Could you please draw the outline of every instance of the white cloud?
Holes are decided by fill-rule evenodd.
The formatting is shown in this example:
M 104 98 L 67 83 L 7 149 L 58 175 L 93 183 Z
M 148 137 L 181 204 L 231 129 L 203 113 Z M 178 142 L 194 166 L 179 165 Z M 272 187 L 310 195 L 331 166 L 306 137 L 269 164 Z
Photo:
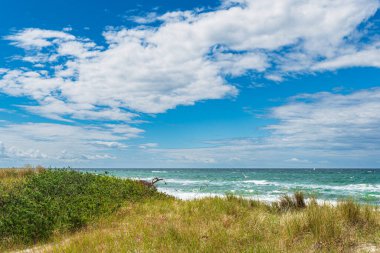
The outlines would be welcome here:
M 158 20 L 158 14 L 155 12 L 149 12 L 142 16 L 126 16 L 126 19 L 134 22 L 140 24 L 147 24 L 152 23 Z
M 119 121 L 131 121 L 134 117 L 138 116 L 134 113 L 128 112 L 118 108 L 100 108 L 96 106 L 90 104 L 80 103 L 66 103 L 58 99 L 52 97 L 48 97 L 40 101 L 40 106 L 22 106 L 27 110 L 34 113 L 48 118 L 64 120 L 65 116 L 69 118 L 82 119 L 110 120 Z
M 119 142 L 102 141 L 94 141 L 96 142 L 92 142 L 96 145 L 105 147 L 110 148 L 125 148 L 128 146 L 124 144 Z
M 144 149 L 150 148 L 154 148 L 158 147 L 158 143 L 147 143 L 139 145 L 139 148 Z
M 297 96 L 295 101 L 287 105 L 276 108 L 272 111 L 272 116 L 279 120 L 279 124 L 266 127 L 272 131 L 273 137 L 269 140 L 273 143 L 288 147 L 309 147 L 321 149 L 346 149 L 351 150 L 364 149 L 368 150 L 373 149 L 380 149 L 379 142 L 380 136 L 377 130 L 380 126 L 380 89 L 373 89 L 356 92 L 348 95 L 343 95 L 327 93 L 320 93 L 309 95 Z
M 114 124 L 106 124 L 105 127 L 109 129 L 114 134 L 119 136 L 123 136 L 125 138 L 135 138 L 139 136 L 139 134 L 143 133 L 145 131 L 143 130 L 138 128 L 132 127 L 128 125 Z
M 261 73 L 270 68 L 264 75 L 273 80 L 281 81 L 281 71 L 306 71 L 321 69 L 332 69 L 349 66 L 358 58 L 363 59 L 355 65 L 378 66 L 375 53 L 355 47 L 355 43 L 347 39 L 351 34 L 357 34 L 357 26 L 372 16 L 380 6 L 378 0 L 339 0 L 335 1 L 323 0 L 314 1 L 288 0 L 284 1 L 249 0 L 238 2 L 226 1 L 217 9 L 206 11 L 183 11 L 169 12 L 162 15 L 148 14 L 142 22 L 149 22 L 156 19 L 161 22 L 158 27 L 139 27 L 128 29 L 124 28 L 106 31 L 104 35 L 108 44 L 104 49 L 87 39 L 75 37 L 66 31 L 55 31 L 30 28 L 5 37 L 14 45 L 26 49 L 28 53 L 24 60 L 38 64 L 46 64 L 50 71 L 24 68 L 2 71 L 0 82 L 0 90 L 12 96 L 30 96 L 40 104 L 26 109 L 43 116 L 58 119 L 90 119 L 131 120 L 138 113 L 161 113 L 180 105 L 191 105 L 200 100 L 215 99 L 237 95 L 237 89 L 224 80 L 225 75 L 239 76 L 253 71 Z M 285 47 L 291 48 L 287 53 L 280 51 Z M 128 110 L 135 113 L 130 114 L 122 110 Z
M 376 46 L 372 46 L 362 49 L 358 50 L 354 50 L 345 54 L 336 57 L 316 64 L 313 68 L 315 70 L 336 69 L 340 68 L 355 67 L 375 67 L 380 68 L 380 46 L 374 47 Z
M 103 160 L 116 159 L 116 157 L 108 154 L 94 154 L 92 155 L 84 154 L 70 153 L 65 150 L 63 150 L 59 156 L 58 155 L 57 159 L 67 161 L 73 162 L 91 160 Z
M 283 81 L 283 77 L 279 75 L 273 74 L 269 74 L 265 76 L 266 79 L 271 80 L 276 82 L 280 82 Z
M 8 149 L 7 150 L 7 156 L 10 157 L 22 158 L 29 159 L 46 159 L 48 156 L 37 149 L 33 149 L 23 150 L 12 146 Z
M 329 93 L 303 94 L 295 97 L 289 103 L 272 109 L 270 116 L 278 122 L 268 126 L 263 130 L 268 130 L 267 135 L 261 138 L 245 138 L 210 142 L 211 147 L 182 149 L 156 149 L 148 151 L 173 161 L 172 167 L 177 161 L 180 165 L 182 161 L 192 161 L 200 166 L 208 161 L 213 161 L 216 165 L 229 166 L 257 167 L 256 165 L 267 167 L 278 167 L 295 166 L 306 163 L 316 167 L 340 166 L 344 167 L 367 166 L 371 163 L 377 163 L 376 158 L 380 156 L 380 106 L 380 88 L 359 91 L 345 95 Z
M 57 40 L 62 41 L 70 41 L 76 38 L 72 35 L 61 31 L 47 30 L 30 28 L 23 31 L 23 32 L 12 35 L 6 36 L 5 39 L 12 41 L 12 44 L 23 48 L 40 48 L 50 46 L 57 42 Z
M 294 167 L 307 165 L 317 167 L 335 166 L 350 167 L 361 166 L 371 163 L 376 163 L 375 158 L 380 156 L 380 137 L 378 129 L 380 129 L 380 89 L 368 89 L 344 95 L 331 93 L 302 94 L 292 98 L 284 105 L 272 108 L 270 116 L 278 122 L 262 129 L 264 137 L 260 138 L 245 138 L 204 142 L 209 147 L 180 149 L 172 149 L 160 148 L 157 143 L 144 143 L 139 146 L 138 157 L 143 163 L 148 162 L 152 165 L 159 163 L 168 166 L 203 166 L 282 167 L 286 166 Z M 126 125 L 108 124 L 101 126 L 74 126 L 66 125 L 33 123 L 25 124 L 11 124 L 5 122 L 0 128 L 0 155 L 1 159 L 17 158 L 27 162 L 31 160 L 47 160 L 71 162 L 112 159 L 121 158 L 113 152 L 127 147 L 124 141 L 134 137 L 138 137 L 143 131 Z M 122 159 L 128 161 L 124 154 Z
M 5 147 L 3 143 L 3 142 L 0 141 L 0 158 L 2 158 L 6 157 L 6 152 Z
M 47 158 L 47 155 L 43 153 L 39 150 L 37 149 L 33 149 L 23 150 L 13 146 L 9 147 L 7 147 L 4 143 L 0 141 L 0 158 L 5 159 L 5 158 L 28 159 L 42 159 Z
M 297 158 L 291 158 L 287 160 L 286 161 L 286 162 L 290 162 L 301 163 L 307 163 L 310 161 Z
M 0 125 L 0 153 L 1 157 L 31 159 L 44 159 L 49 161 L 60 160 L 73 160 L 114 159 L 116 156 L 109 154 L 103 154 L 104 151 L 111 151 L 111 149 L 118 149 L 128 147 L 123 142 L 131 138 L 137 137 L 143 131 L 126 125 L 112 125 L 112 124 L 101 126 L 77 126 L 58 124 L 37 123 L 13 124 L 8 124 Z

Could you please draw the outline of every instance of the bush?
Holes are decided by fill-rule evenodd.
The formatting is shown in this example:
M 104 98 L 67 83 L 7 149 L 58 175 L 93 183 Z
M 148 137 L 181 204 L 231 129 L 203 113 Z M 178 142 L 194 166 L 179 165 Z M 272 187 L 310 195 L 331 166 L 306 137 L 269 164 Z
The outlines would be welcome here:
M 0 241 L 30 243 L 47 239 L 56 231 L 69 231 L 76 230 L 84 226 L 99 216 L 115 211 L 125 201 L 136 201 L 150 196 L 159 195 L 156 190 L 144 186 L 131 180 L 125 180 L 107 176 L 103 176 L 66 170 L 47 170 L 40 173 L 29 175 L 26 180 L 10 190 L 10 192 L 0 192 Z

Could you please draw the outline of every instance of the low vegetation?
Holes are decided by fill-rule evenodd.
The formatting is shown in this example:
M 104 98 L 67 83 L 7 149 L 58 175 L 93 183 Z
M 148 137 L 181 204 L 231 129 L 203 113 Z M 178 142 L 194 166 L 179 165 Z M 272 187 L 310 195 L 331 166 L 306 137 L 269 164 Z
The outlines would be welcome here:
M 15 181 L 12 186 L 0 187 L 0 239 L 1 245 L 31 244 L 49 239 L 55 233 L 76 231 L 97 218 L 115 211 L 126 201 L 132 202 L 156 195 L 161 195 L 153 188 L 149 188 L 137 182 L 101 175 L 97 175 L 66 170 L 20 170 L 13 173 L 6 171 L 1 172 L 11 178 L 20 178 L 23 174 L 24 180 Z
M 26 177 L 33 174 L 37 174 L 42 172 L 46 170 L 45 169 L 39 166 L 35 168 L 28 166 L 29 167 L 21 168 L 14 168 L 0 169 L 0 180 L 1 184 L 0 186 L 0 190 L 3 189 L 3 191 L 6 187 L 8 189 L 10 188 L 17 183 L 26 179 Z
M 153 187 L 148 187 L 138 182 L 69 171 L 48 171 L 27 175 L 25 180 L 19 181 L 18 186 L 1 195 L 0 206 L 0 251 L 31 247 L 36 252 L 90 252 L 130 252 L 367 252 L 380 249 L 380 216 L 377 207 L 360 205 L 352 201 L 343 201 L 335 206 L 328 204 L 318 204 L 315 200 L 305 201 L 303 193 L 297 193 L 293 196 L 285 196 L 276 203 L 270 205 L 259 201 L 249 200 L 229 195 L 224 198 L 210 198 L 188 201 L 179 200 L 157 193 Z

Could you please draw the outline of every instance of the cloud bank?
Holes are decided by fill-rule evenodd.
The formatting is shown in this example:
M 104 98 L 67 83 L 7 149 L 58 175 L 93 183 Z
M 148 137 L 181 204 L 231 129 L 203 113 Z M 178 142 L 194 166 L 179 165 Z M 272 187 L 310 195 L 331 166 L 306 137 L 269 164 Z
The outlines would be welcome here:
M 5 37 L 12 45 L 25 49 L 27 53 L 19 60 L 31 63 L 31 67 L 4 70 L 0 82 L 0 88 L 4 93 L 14 96 L 27 96 L 37 101 L 39 105 L 25 108 L 46 117 L 58 119 L 62 117 L 78 119 L 104 119 L 129 121 L 139 113 L 161 113 L 180 105 L 191 105 L 198 101 L 208 99 L 217 99 L 238 94 L 237 88 L 227 82 L 225 77 L 242 75 L 250 71 L 261 73 L 273 71 L 282 74 L 289 71 L 309 71 L 354 66 L 378 66 L 379 45 L 374 43 L 365 47 L 350 39 L 351 34 L 358 33 L 358 26 L 373 15 L 380 6 L 377 0 L 302 1 L 298 0 L 275 1 L 259 0 L 250 0 L 233 4 L 225 1 L 220 8 L 206 12 L 189 11 L 179 12 L 170 12 L 158 17 L 160 25 L 131 28 L 108 29 L 104 34 L 106 46 L 99 46 L 86 38 L 81 38 L 63 31 L 44 30 L 36 28 L 25 29 Z
M 348 167 L 363 166 L 369 162 L 373 164 L 380 164 L 380 136 L 379 132 L 380 126 L 380 88 L 359 91 L 345 95 L 329 93 L 302 94 L 291 99 L 289 103 L 272 109 L 269 116 L 276 119 L 277 123 L 264 127 L 268 132 L 265 138 L 248 138 L 213 141 L 214 146 L 206 148 L 174 149 L 154 149 L 149 152 L 165 156 L 174 163 L 180 161 L 190 164 L 194 163 L 201 164 L 209 163 L 228 167 L 232 166 L 238 162 L 243 166 L 251 167 L 256 165 L 271 167 L 275 166 L 282 167 L 302 166 L 307 167 L 313 166 L 326 167 L 337 166 Z

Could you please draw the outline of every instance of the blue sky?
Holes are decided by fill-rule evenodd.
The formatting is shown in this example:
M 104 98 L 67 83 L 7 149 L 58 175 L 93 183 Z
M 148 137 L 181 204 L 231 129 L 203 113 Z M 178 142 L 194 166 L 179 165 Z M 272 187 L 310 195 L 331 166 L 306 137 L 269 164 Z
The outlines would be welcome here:
M 49 166 L 96 167 L 365 167 L 380 167 L 380 16 L 378 0 L 304 0 L 273 1 L 264 0 L 184 1 L 167 1 L 158 3 L 153 1 L 16 1 L 4 0 L 0 13 L 0 166 L 18 166 L 29 164 Z

